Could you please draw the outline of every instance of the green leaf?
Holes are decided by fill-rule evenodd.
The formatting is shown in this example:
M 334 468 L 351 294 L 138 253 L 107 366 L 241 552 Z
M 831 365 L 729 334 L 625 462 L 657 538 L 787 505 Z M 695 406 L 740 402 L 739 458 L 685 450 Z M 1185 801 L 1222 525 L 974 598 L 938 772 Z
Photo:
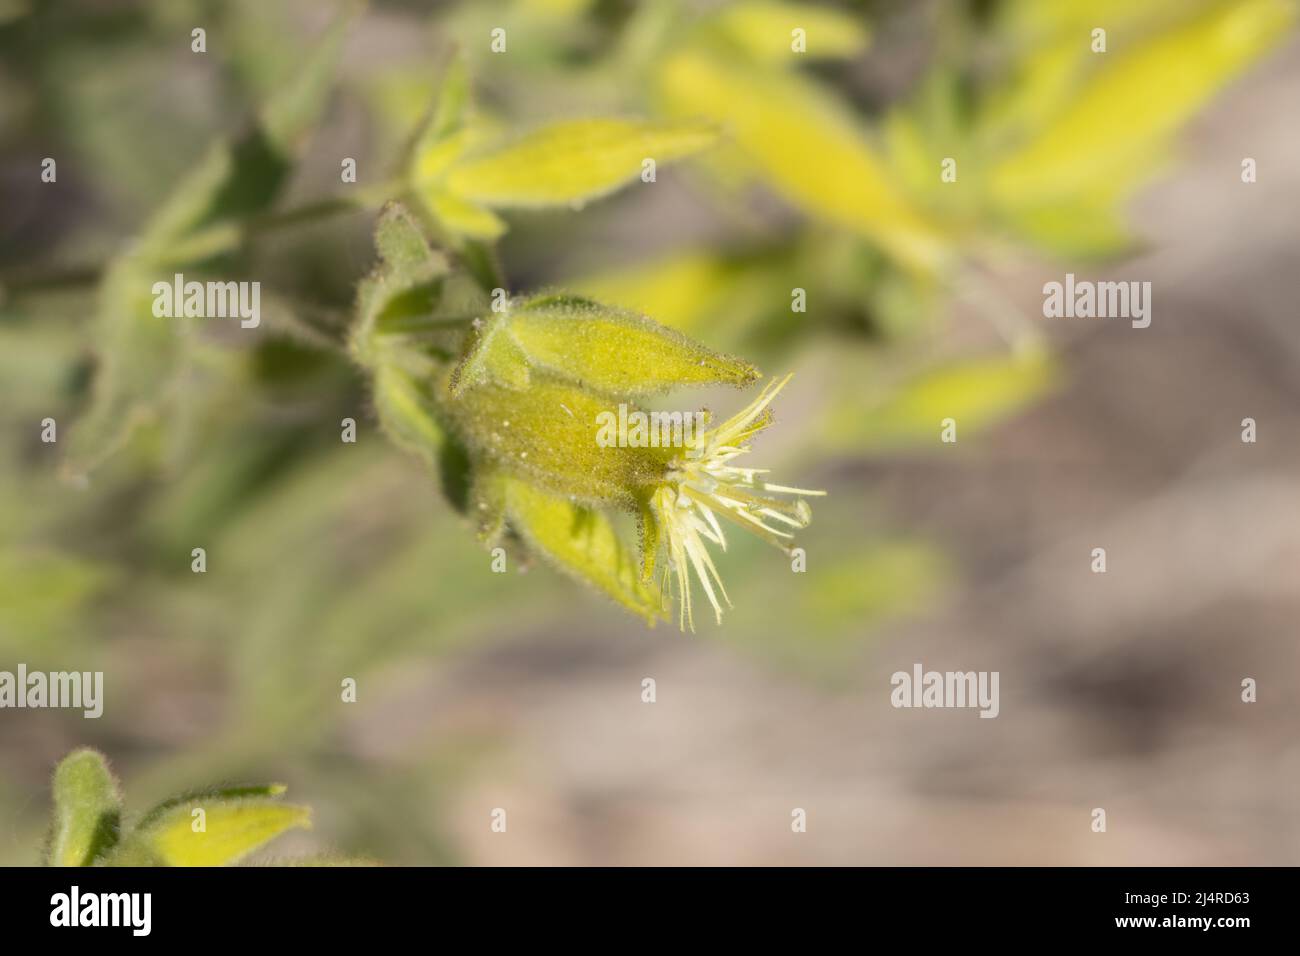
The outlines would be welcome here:
M 183 804 L 212 800 L 234 800 L 252 797 L 274 798 L 283 795 L 287 789 L 284 785 L 272 783 L 205 788 L 187 792 L 165 800 L 156 805 L 141 818 L 136 825 L 136 829 L 148 829 L 168 812 Z
M 696 122 L 658 122 L 634 119 L 580 119 L 554 122 L 507 144 L 472 153 L 456 162 L 446 174 L 446 188 L 456 196 L 489 206 L 541 207 L 577 204 L 606 195 L 640 176 L 644 159 L 653 159 L 658 166 L 692 154 L 711 144 L 715 138 L 713 127 Z
M 1118 193 L 1121 186 L 1134 187 L 1151 173 L 1150 155 L 1162 153 L 1162 143 L 1235 74 L 1279 41 L 1296 16 L 1294 6 L 1284 0 L 1242 0 L 1213 8 L 1188 22 L 1124 51 L 1115 51 L 1100 57 L 1098 69 L 1065 107 L 1054 112 L 1049 122 L 1022 147 L 989 170 L 989 188 L 993 198 L 1002 208 L 1021 209 L 1063 202 L 1105 184 Z
M 177 378 L 188 355 L 189 326 L 153 317 L 151 287 L 158 273 L 138 258 L 121 258 L 110 264 L 99 288 L 93 332 L 99 355 L 89 406 L 71 428 L 64 470 L 71 475 L 85 475 L 122 447 L 140 426 L 157 421 L 161 410 L 170 401 Z
M 882 401 L 864 409 L 859 401 L 833 414 L 826 424 L 826 434 L 836 448 L 852 448 L 931 444 L 938 446 L 943 418 L 955 419 L 959 441 L 1027 407 L 1056 383 L 1059 372 L 1049 353 L 1034 348 L 1018 355 L 986 357 L 961 360 L 928 370 L 890 391 Z
M 467 341 L 466 352 L 450 377 L 449 390 L 453 398 L 458 398 L 464 389 L 491 382 L 509 389 L 525 389 L 530 381 L 529 360 L 512 333 L 510 318 L 495 313 L 491 318 L 476 320 Z
M 854 16 L 830 8 L 772 0 L 743 0 L 724 9 L 715 22 L 729 38 L 754 60 L 767 63 L 794 63 L 804 59 L 828 59 L 853 57 L 866 49 L 870 35 L 861 15 Z M 797 28 L 805 30 L 806 51 L 796 53 L 792 46 L 792 31 Z
M 172 269 L 233 251 L 242 237 L 238 221 L 268 208 L 286 183 L 291 166 L 291 151 L 319 115 L 348 18 L 338 19 L 292 83 L 287 84 L 263 109 L 258 126 L 238 143 L 217 142 L 193 171 L 184 177 L 144 226 L 130 252 L 109 264 L 99 294 L 95 334 L 100 363 L 89 409 L 73 429 L 66 468 L 71 474 L 84 475 L 124 445 L 140 425 L 163 418 L 189 356 L 189 330 L 184 321 L 160 319 L 152 314 L 152 284 L 171 279 Z
M 642 397 L 684 386 L 726 384 L 741 387 L 754 383 L 761 373 L 749 363 L 711 350 L 680 333 L 639 314 L 607 306 L 575 295 L 551 294 L 531 298 L 504 312 L 483 320 L 469 350 L 452 379 L 453 395 L 465 387 L 491 381 L 509 388 L 525 388 L 529 382 L 529 369 L 539 369 L 597 392 L 616 397 Z
M 610 395 L 633 397 L 662 393 L 681 386 L 723 384 L 744 388 L 760 377 L 758 369 L 744 360 L 712 351 L 681 333 L 665 327 L 644 316 L 574 296 L 544 295 L 526 301 L 508 315 L 510 331 L 531 364 Z
M 115 846 L 119 839 L 122 804 L 121 795 L 104 759 L 97 751 L 82 748 L 70 754 L 61 761 L 54 774 L 54 821 L 48 861 L 53 866 L 90 866 Z
M 485 240 L 497 239 L 506 232 L 508 227 L 505 221 L 484 206 L 456 196 L 442 189 L 430 188 L 421 194 L 429 210 L 441 226 L 455 237 Z
M 375 243 L 381 262 L 358 286 L 357 315 L 350 341 L 353 353 L 364 365 L 376 362 L 376 336 L 386 328 L 400 326 L 403 320 L 430 315 L 441 296 L 441 280 L 450 273 L 450 265 L 445 256 L 431 249 L 418 223 L 400 203 L 388 203 L 380 214 L 375 227 Z
M 659 86 L 667 108 L 678 115 L 705 115 L 722 124 L 749 164 L 776 193 L 814 218 L 867 237 L 908 266 L 929 272 L 936 269 L 946 257 L 946 244 L 936 228 L 905 200 L 885 160 L 865 137 L 848 109 L 820 86 L 796 74 L 733 63 L 704 51 L 686 50 L 668 58 L 660 69 Z
M 298 72 L 293 81 L 268 102 L 262 113 L 261 124 L 277 153 L 288 154 L 299 146 L 304 135 L 315 124 L 322 113 L 331 87 L 344 40 L 350 27 L 364 7 L 364 3 L 354 2 L 348 4 L 332 23 Z
M 216 866 L 236 863 L 289 829 L 310 827 L 310 808 L 283 804 L 271 798 L 256 796 L 225 796 L 215 793 L 178 801 L 134 830 L 110 862 L 119 865 Z M 201 819 L 203 829 L 195 831 Z M 194 810 L 203 810 L 201 818 Z
M 506 507 L 509 520 L 530 547 L 540 553 L 567 575 L 601 590 L 631 612 L 642 617 L 651 625 L 664 617 L 662 597 L 654 585 L 643 581 L 635 557 L 627 551 L 608 518 L 603 514 L 576 504 L 566 498 L 541 491 L 523 481 L 505 478 Z
M 431 466 L 436 466 L 445 435 L 436 418 L 433 402 L 426 389 L 402 369 L 393 365 L 381 365 L 375 372 L 373 399 L 380 423 L 391 440 L 400 447 L 422 458 Z

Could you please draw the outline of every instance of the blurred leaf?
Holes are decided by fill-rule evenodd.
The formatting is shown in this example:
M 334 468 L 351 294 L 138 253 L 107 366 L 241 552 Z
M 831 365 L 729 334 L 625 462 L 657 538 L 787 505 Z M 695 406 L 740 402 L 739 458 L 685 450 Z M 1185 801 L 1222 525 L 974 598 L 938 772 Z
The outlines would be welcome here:
M 454 235 L 483 240 L 497 239 L 506 232 L 508 227 L 504 220 L 485 207 L 442 190 L 428 189 L 422 194 L 431 212 L 440 224 Z
M 776 0 L 742 0 L 725 8 L 716 18 L 717 26 L 753 60 L 768 63 L 793 63 L 805 59 L 828 59 L 853 57 L 866 49 L 870 36 L 862 15 L 855 16 L 831 8 Z M 797 28 L 804 29 L 806 37 L 806 52 L 796 53 L 792 47 L 792 31 Z
M 702 115 L 718 121 L 774 191 L 813 217 L 868 237 L 910 267 L 925 271 L 936 268 L 946 253 L 941 235 L 903 200 L 885 162 L 867 140 L 848 111 L 821 87 L 797 75 L 730 64 L 705 52 L 685 51 L 669 58 L 660 69 L 659 84 L 669 109 L 677 115 Z
M 168 270 L 226 253 L 238 243 L 241 234 L 228 220 L 264 210 L 280 192 L 290 168 L 290 151 L 318 116 L 349 17 L 340 17 L 296 77 L 267 104 L 258 127 L 235 145 L 218 143 L 180 183 L 143 228 L 135 245 L 108 267 L 100 291 L 96 333 L 100 362 L 90 409 L 74 428 L 66 466 L 74 475 L 87 473 L 120 447 L 140 424 L 154 418 L 169 405 L 171 391 L 183 372 L 190 332 L 188 322 L 159 319 L 152 314 L 152 283 L 171 280 Z
M 569 281 L 565 284 L 577 294 L 656 317 L 656 321 L 683 332 L 698 331 L 721 311 L 718 307 L 728 292 L 738 292 L 723 262 L 709 252 L 701 250 L 678 253 L 651 262 L 638 262 L 629 266 Z
M 458 161 L 447 173 L 446 188 L 457 196 L 491 206 L 536 207 L 579 204 L 604 196 L 641 175 L 643 159 L 653 159 L 659 166 L 706 148 L 716 138 L 712 128 L 696 122 L 668 123 L 628 119 L 580 119 L 556 122 L 536 130 L 511 143 L 474 153 Z
M 820 557 L 821 566 L 817 574 L 808 576 L 807 586 L 797 598 L 808 621 L 816 622 L 815 632 L 831 635 L 850 629 L 850 634 L 865 627 L 879 624 L 882 620 L 923 607 L 939 588 L 946 574 L 946 563 L 941 552 L 922 541 L 905 540 L 874 540 L 857 552 Z
M 837 448 L 877 447 L 904 444 L 938 444 L 944 418 L 955 419 L 959 441 L 1018 412 L 1042 396 L 1057 381 L 1058 369 L 1046 351 L 1028 350 L 1019 355 L 961 360 L 927 371 L 889 391 L 877 404 L 864 410 L 860 405 L 848 404 L 832 413 L 825 430 L 826 438 Z
M 8 545 L 0 552 L 0 633 L 29 636 L 33 639 L 49 639 L 75 623 L 85 601 L 102 589 L 111 578 L 110 569 L 95 562 L 68 554 L 42 551 L 31 552 Z
M 1003 209 L 1020 210 L 1070 201 L 1073 196 L 1094 194 L 1103 183 L 1118 196 L 1151 174 L 1150 156 L 1162 154 L 1164 141 L 1233 75 L 1278 41 L 1295 17 L 1295 7 L 1285 0 L 1242 0 L 1214 8 L 1189 22 L 1128 49 L 1099 55 L 1099 65 L 1078 94 L 1021 148 L 998 163 L 989 171 L 989 190 L 994 201 Z
M 49 854 L 49 864 L 55 866 L 89 866 L 114 847 L 119 837 L 122 803 L 120 792 L 102 756 L 89 748 L 72 752 L 59 763 L 54 776 L 54 822 Z

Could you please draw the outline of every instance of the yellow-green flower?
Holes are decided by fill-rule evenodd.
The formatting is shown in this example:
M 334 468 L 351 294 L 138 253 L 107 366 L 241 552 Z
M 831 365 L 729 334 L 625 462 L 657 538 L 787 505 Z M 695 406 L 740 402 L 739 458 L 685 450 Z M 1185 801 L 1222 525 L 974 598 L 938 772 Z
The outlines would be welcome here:
M 785 550 L 789 548 L 794 532 L 809 525 L 812 511 L 803 497 L 824 495 L 825 491 L 815 491 L 772 484 L 763 477 L 769 470 L 737 466 L 731 462 L 750 451 L 749 441 L 772 422 L 771 402 L 792 377 L 788 376 L 770 382 L 750 405 L 718 427 L 703 433 L 682 456 L 672 461 L 664 483 L 655 490 L 651 502 L 652 514 L 664 537 L 669 561 L 664 575 L 675 575 L 679 605 L 679 626 L 694 629 L 690 575 L 693 570 L 721 624 L 723 602 L 732 604 L 705 542 L 726 550 L 726 543 L 719 516 Z
M 664 617 L 674 581 L 681 628 L 694 627 L 690 574 L 696 575 L 720 623 L 723 602 L 731 603 L 706 545 L 726 546 L 720 518 L 785 549 L 811 518 L 805 498 L 822 493 L 768 483 L 765 470 L 735 464 L 756 434 L 772 423 L 771 403 L 791 377 L 771 381 L 747 407 L 718 427 L 681 435 L 681 446 L 602 442 L 599 423 L 620 408 L 641 414 L 640 399 L 692 386 L 726 384 L 742 388 L 756 382 L 760 372 L 746 361 L 711 349 L 638 313 L 558 292 L 510 299 L 502 309 L 488 305 L 487 289 L 469 290 L 455 284 L 463 277 L 451 261 L 430 249 L 417 222 L 396 205 L 384 213 L 376 231 L 382 261 L 359 295 L 353 352 L 374 376 L 374 405 L 393 439 L 438 467 L 450 502 L 474 520 L 487 547 L 522 545 L 570 576 L 600 590 L 651 624 Z M 640 520 L 639 563 L 609 516 L 620 510 Z M 660 547 L 666 552 L 662 587 L 655 580 Z

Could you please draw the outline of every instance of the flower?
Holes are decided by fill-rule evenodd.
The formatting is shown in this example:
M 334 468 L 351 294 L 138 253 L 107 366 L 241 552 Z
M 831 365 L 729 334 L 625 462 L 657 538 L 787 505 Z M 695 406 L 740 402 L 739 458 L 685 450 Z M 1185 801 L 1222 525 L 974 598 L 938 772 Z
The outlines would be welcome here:
M 772 422 L 771 402 L 791 378 L 789 374 L 779 380 L 773 379 L 750 405 L 718 427 L 704 432 L 670 465 L 664 483 L 654 491 L 650 507 L 665 541 L 669 560 L 665 573 L 665 584 L 675 575 L 679 602 L 679 627 L 694 630 L 690 574 L 693 569 L 721 624 L 722 602 L 732 605 L 705 542 L 727 549 L 720 517 L 787 551 L 794 533 L 811 522 L 811 510 L 803 496 L 823 496 L 825 492 L 775 485 L 762 478 L 769 470 L 736 466 L 731 462 L 750 451 L 749 441 Z M 793 500 L 772 495 L 796 495 Z

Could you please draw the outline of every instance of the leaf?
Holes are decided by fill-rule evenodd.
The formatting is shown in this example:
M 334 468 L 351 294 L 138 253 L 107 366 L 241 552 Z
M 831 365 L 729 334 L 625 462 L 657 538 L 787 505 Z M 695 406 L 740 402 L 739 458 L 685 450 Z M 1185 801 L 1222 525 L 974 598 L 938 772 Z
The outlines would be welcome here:
M 103 757 L 95 750 L 81 749 L 73 752 L 63 759 L 56 769 L 53 782 L 54 802 L 54 822 L 48 862 L 53 866 L 90 866 L 113 848 L 119 838 L 122 803 L 120 792 Z
M 890 175 L 888 165 L 864 136 L 846 108 L 816 84 L 798 75 L 728 63 L 716 56 L 688 50 L 668 58 L 659 72 L 659 86 L 668 109 L 679 115 L 702 115 L 717 120 L 771 189 L 815 219 L 868 237 L 909 267 L 929 271 L 936 269 L 946 255 L 945 244 L 935 227 L 901 197 L 902 191 Z
M 450 265 L 445 256 L 431 249 L 419 225 L 400 203 L 389 203 L 381 212 L 375 227 L 375 243 L 381 262 L 358 286 L 357 317 L 350 340 L 353 353 L 364 365 L 376 362 L 376 334 L 411 317 L 424 316 L 432 311 L 441 294 L 440 280 L 450 273 Z
M 502 387 L 516 390 L 526 388 L 530 380 L 529 360 L 512 334 L 508 317 L 495 314 L 489 318 L 477 320 L 468 338 L 466 352 L 454 370 L 449 382 L 449 392 L 453 398 L 459 398 L 464 389 L 491 382 Z
M 488 208 L 455 196 L 443 190 L 428 190 L 423 194 L 428 208 L 442 226 L 455 236 L 483 240 L 497 239 L 507 231 L 507 224 Z
M 261 124 L 270 142 L 278 153 L 288 154 L 298 147 L 303 136 L 317 121 L 323 110 L 331 87 L 344 40 L 350 27 L 365 6 L 362 2 L 352 2 L 347 4 L 331 24 L 291 83 L 269 101 L 262 113 Z
M 989 170 L 989 192 L 996 203 L 1006 209 L 1023 209 L 1068 201 L 1071 197 L 1106 184 L 1114 190 L 1134 187 L 1151 173 L 1150 155 L 1232 76 L 1279 40 L 1294 18 L 1294 7 L 1285 0 L 1244 0 L 1214 8 L 1183 25 L 1141 43 L 1129 51 L 1109 53 L 1078 94 L 1021 148 Z
M 445 434 L 436 419 L 430 397 L 408 373 L 394 365 L 382 365 L 375 372 L 373 399 L 381 425 L 390 439 L 400 447 L 422 458 L 431 466 L 436 465 Z
M 578 505 L 565 498 L 543 492 L 522 481 L 505 479 L 507 517 L 529 546 L 543 555 L 567 575 L 601 590 L 631 612 L 642 617 L 651 625 L 664 616 L 662 597 L 654 585 L 643 581 L 635 558 L 627 551 L 607 517 L 602 513 Z
M 188 348 L 188 326 L 158 319 L 152 316 L 151 269 L 137 258 L 121 258 L 110 264 L 98 289 L 94 333 L 99 355 L 89 406 L 71 429 L 64 472 L 81 476 L 97 468 L 103 461 L 120 449 L 140 426 L 158 419 L 159 409 L 166 405 Z
M 835 448 L 871 448 L 902 445 L 938 444 L 943 418 L 955 419 L 959 438 L 970 436 L 1026 407 L 1046 392 L 1057 380 L 1059 370 L 1046 352 L 1034 349 L 1019 355 L 990 357 L 962 360 L 931 369 L 900 385 L 877 404 L 864 410 L 859 403 L 833 414 L 827 424 L 827 435 Z
M 242 235 L 233 221 L 267 209 L 288 179 L 292 149 L 318 116 L 349 16 L 339 18 L 297 76 L 265 106 L 258 126 L 238 143 L 217 142 L 193 171 L 184 177 L 145 225 L 130 252 L 109 264 L 99 294 L 95 333 L 100 362 L 90 408 L 73 429 L 65 470 L 84 475 L 124 445 L 140 425 L 158 419 L 170 405 L 174 386 L 183 373 L 188 353 L 188 325 L 152 315 L 152 284 L 171 279 L 171 269 L 232 251 Z
M 0 553 L 0 633 L 7 635 L 28 635 L 33 642 L 49 642 L 57 635 L 84 632 L 87 625 L 81 614 L 84 605 L 117 576 L 111 565 L 75 555 L 66 551 L 30 550 L 10 541 Z M 16 504 L 24 499 L 14 497 Z
M 701 250 L 677 253 L 656 261 L 635 263 L 626 267 L 574 280 L 565 284 L 580 295 L 652 316 L 663 325 L 688 333 L 703 327 L 706 322 L 721 312 L 720 304 L 726 296 L 742 291 L 724 264 L 713 254 Z
M 180 805 L 208 800 L 234 800 L 252 797 L 274 798 L 283 795 L 287 789 L 284 785 L 271 783 L 206 788 L 187 792 L 165 800 L 156 805 L 136 823 L 136 829 L 147 829 L 169 812 Z
M 1104 188 L 1092 194 L 1084 194 L 1066 201 L 1003 212 L 1002 220 L 1008 228 L 1043 250 L 1057 256 L 1102 257 L 1118 254 L 1132 246 L 1134 239 L 1125 222 L 1118 189 Z
M 693 154 L 711 144 L 716 137 L 712 127 L 696 122 L 658 122 L 634 119 L 579 119 L 556 122 L 540 128 L 513 142 L 474 153 L 456 162 L 446 174 L 446 187 L 452 194 L 484 205 L 531 208 L 577 204 L 604 196 L 640 176 L 644 159 L 652 159 L 659 165 Z
M 769 0 L 746 0 L 725 8 L 715 21 L 730 40 L 756 61 L 768 63 L 791 63 L 806 59 L 831 59 L 852 57 L 864 51 L 870 39 L 870 32 L 860 18 L 830 8 Z M 792 47 L 792 32 L 796 27 L 805 31 L 806 50 L 797 54 Z
M 450 56 L 443 72 L 427 135 L 434 141 L 444 139 L 462 126 L 470 107 L 470 83 L 464 57 L 457 52 Z
M 642 397 L 690 385 L 726 384 L 741 387 L 751 384 L 760 376 L 756 368 L 745 361 L 710 350 L 695 341 L 644 316 L 571 295 L 553 294 L 537 296 L 486 320 L 452 379 L 453 395 L 464 387 L 490 380 L 509 388 L 523 388 L 528 384 L 529 368 L 545 370 L 557 377 L 613 397 Z
M 236 863 L 289 829 L 310 827 L 310 808 L 280 803 L 272 798 L 256 796 L 226 796 L 214 794 L 181 800 L 135 829 L 123 844 L 120 853 L 110 861 L 119 865 L 218 866 Z M 203 830 L 196 832 L 197 818 L 192 814 L 195 809 L 203 810 Z
M 738 358 L 714 352 L 681 333 L 665 327 L 644 316 L 574 296 L 543 295 L 524 302 L 509 314 L 510 331 L 532 364 L 610 395 L 631 397 L 662 393 L 681 386 L 723 384 L 741 387 L 754 383 L 761 375 L 756 367 Z

